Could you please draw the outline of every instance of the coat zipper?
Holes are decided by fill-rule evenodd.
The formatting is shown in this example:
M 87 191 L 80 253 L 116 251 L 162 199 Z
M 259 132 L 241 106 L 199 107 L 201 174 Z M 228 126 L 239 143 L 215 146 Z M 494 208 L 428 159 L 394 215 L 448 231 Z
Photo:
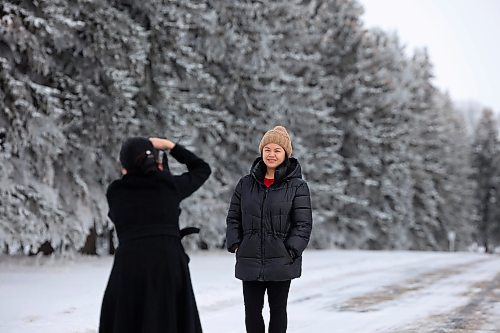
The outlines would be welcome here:
M 269 189 L 267 188 L 266 187 L 264 194 L 264 196 L 261 208 L 261 259 L 261 270 L 259 280 L 264 280 L 264 258 L 265 254 L 264 247 L 264 236 L 265 238 L 264 229 L 264 206 L 267 195 Z

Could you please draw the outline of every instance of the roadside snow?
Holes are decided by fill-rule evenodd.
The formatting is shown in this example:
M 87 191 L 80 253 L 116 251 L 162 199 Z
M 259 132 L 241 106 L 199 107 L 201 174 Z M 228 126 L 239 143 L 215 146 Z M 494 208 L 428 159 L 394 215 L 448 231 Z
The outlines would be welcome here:
M 500 256 L 468 253 L 340 251 L 306 251 L 304 258 L 303 277 L 293 281 L 289 299 L 289 333 L 316 332 L 340 333 L 405 332 L 500 332 Z M 96 333 L 101 300 L 112 263 L 112 258 L 79 257 L 68 259 L 0 257 L 0 333 Z M 225 252 L 191 253 L 191 272 L 204 332 L 240 333 L 245 331 L 241 281 L 234 279 L 234 256 Z M 263 311 L 267 322 L 268 312 L 267 305 Z

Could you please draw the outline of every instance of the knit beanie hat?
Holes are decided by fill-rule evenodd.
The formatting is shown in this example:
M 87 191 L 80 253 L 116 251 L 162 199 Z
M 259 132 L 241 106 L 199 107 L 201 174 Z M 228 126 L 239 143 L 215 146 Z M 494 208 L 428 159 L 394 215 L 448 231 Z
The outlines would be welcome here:
M 158 151 L 154 147 L 152 143 L 149 139 L 142 137 L 133 137 L 126 140 L 122 145 L 120 152 L 120 161 L 123 167 L 129 171 L 146 173 L 153 170 L 156 165 L 156 161 L 158 158 Z
M 292 153 L 292 149 L 291 140 L 287 131 L 285 127 L 281 126 L 277 126 L 272 129 L 266 132 L 260 142 L 259 146 L 259 150 L 262 154 L 263 147 L 270 143 L 274 143 L 280 145 L 285 151 L 288 157 L 290 157 Z

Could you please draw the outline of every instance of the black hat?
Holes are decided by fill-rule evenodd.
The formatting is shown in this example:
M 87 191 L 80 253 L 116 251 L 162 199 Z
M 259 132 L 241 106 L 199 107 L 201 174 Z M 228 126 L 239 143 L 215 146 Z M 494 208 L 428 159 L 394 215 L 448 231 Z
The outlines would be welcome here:
M 133 137 L 127 139 L 122 145 L 120 152 L 120 160 L 122 167 L 126 169 L 130 172 L 139 172 L 146 173 L 156 166 L 156 161 L 158 157 L 158 151 L 154 147 L 152 143 L 149 139 L 142 137 Z

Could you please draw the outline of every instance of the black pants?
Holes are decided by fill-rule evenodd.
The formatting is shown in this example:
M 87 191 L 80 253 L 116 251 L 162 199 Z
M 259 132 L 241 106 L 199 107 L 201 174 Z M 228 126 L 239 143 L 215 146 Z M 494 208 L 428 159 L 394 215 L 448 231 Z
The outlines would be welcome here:
M 264 304 L 264 295 L 267 290 L 270 313 L 269 333 L 285 333 L 287 328 L 287 300 L 291 281 L 270 281 L 266 282 L 254 281 L 243 281 L 243 290 L 245 309 L 245 322 L 247 333 L 265 333 L 265 327 L 262 312 Z

